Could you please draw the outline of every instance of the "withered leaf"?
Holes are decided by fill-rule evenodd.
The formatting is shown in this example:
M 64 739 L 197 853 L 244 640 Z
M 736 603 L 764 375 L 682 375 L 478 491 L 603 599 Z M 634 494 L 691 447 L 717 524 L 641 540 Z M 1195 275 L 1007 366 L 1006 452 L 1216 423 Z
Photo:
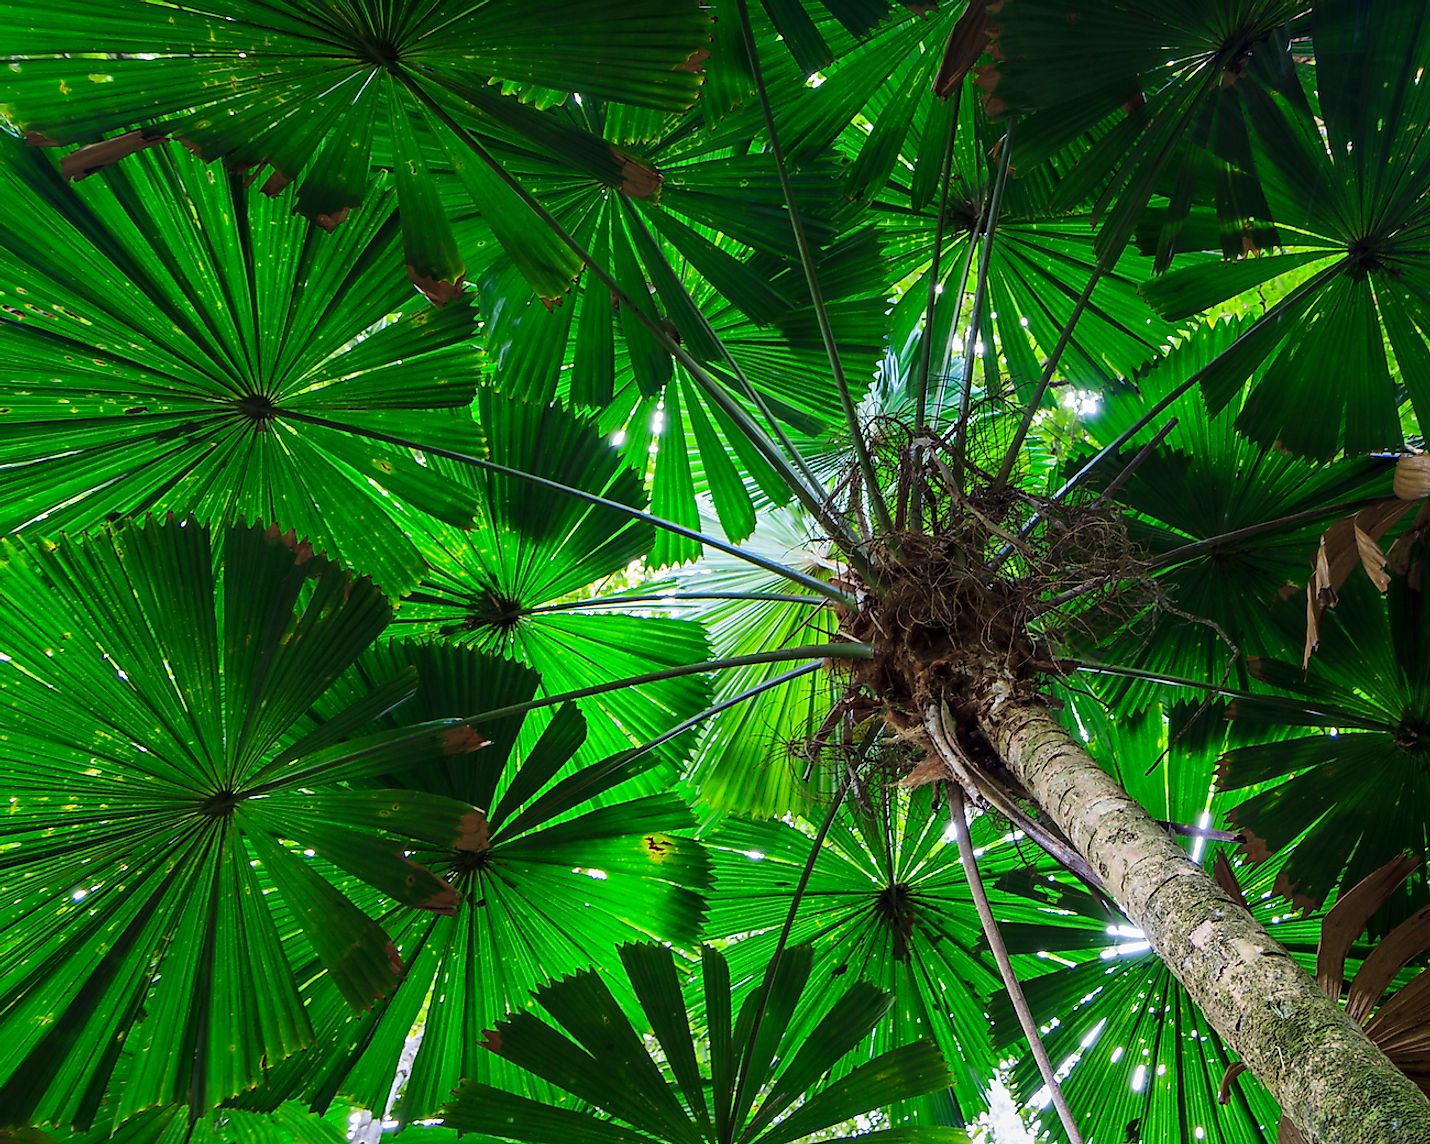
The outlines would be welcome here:
M 490 741 L 484 738 L 469 725 L 463 724 L 446 729 L 441 737 L 444 754 L 451 755 L 470 753 L 489 745 Z
M 1340 1000 L 1346 958 L 1354 941 L 1365 929 L 1372 915 L 1386 903 L 1394 892 L 1419 864 L 1419 858 L 1401 854 L 1363 879 L 1355 886 L 1342 894 L 1322 922 L 1322 931 L 1317 953 L 1316 974 L 1318 985 L 1334 1000 Z
M 166 140 L 164 136 L 148 137 L 143 131 L 135 130 L 122 135 L 81 146 L 61 159 L 60 169 L 63 177 L 72 181 L 78 181 L 112 165 L 127 156 L 154 146 Z
M 1430 454 L 1423 454 L 1402 455 L 1397 461 L 1393 481 L 1393 491 L 1396 497 L 1405 500 L 1422 500 L 1430 497 Z
M 1358 1023 L 1364 1022 L 1396 975 L 1413 959 L 1430 947 L 1430 905 L 1413 914 L 1385 936 L 1362 964 L 1348 991 L 1346 1015 Z
M 955 24 L 933 85 L 934 95 L 947 99 L 967 75 L 988 45 L 989 31 L 987 18 L 988 0 L 971 0 Z
M 474 809 L 459 819 L 459 832 L 454 844 L 454 849 L 466 852 L 482 852 L 490 849 L 490 832 L 489 821 L 485 813 L 479 809 Z

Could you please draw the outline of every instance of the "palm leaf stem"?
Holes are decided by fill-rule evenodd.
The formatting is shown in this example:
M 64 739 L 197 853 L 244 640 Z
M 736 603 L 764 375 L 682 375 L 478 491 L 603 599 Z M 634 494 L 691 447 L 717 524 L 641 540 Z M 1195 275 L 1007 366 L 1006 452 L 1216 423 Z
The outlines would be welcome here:
M 932 359 L 936 307 L 939 294 L 939 274 L 947 223 L 947 210 L 952 178 L 953 146 L 957 129 L 958 109 L 955 105 L 945 142 L 938 209 L 929 277 L 924 326 L 920 342 L 920 356 L 915 378 L 915 440 L 923 437 L 927 426 L 928 396 Z M 963 290 L 973 255 L 974 244 L 970 241 L 961 272 L 956 279 L 957 291 L 951 328 L 956 328 L 961 313 Z M 911 489 L 909 514 L 914 528 L 918 529 L 921 516 L 922 484 L 916 481 Z M 921 448 L 917 443 L 914 447 L 914 460 L 916 472 Z M 961 100 L 961 88 L 952 96 L 955 101 Z
M 859 767 L 867 757 L 880 732 L 880 724 L 874 723 L 860 744 L 856 757 L 850 762 L 848 771 L 835 790 L 828 810 L 811 843 L 809 854 L 793 893 L 779 937 L 767 967 L 747 1038 L 734 1091 L 733 1109 L 740 1109 L 749 1082 L 760 1027 L 771 997 L 778 967 L 788 943 L 800 903 L 807 889 L 821 850 Z
M 856 540 L 836 518 L 825 512 L 825 499 L 815 490 L 806 487 L 800 472 L 768 437 L 727 394 L 717 380 L 657 322 L 637 306 L 616 280 L 562 224 L 423 88 L 404 72 L 400 78 L 417 99 L 514 193 L 583 264 L 608 288 L 616 299 L 701 386 L 728 413 L 737 420 L 743 432 L 803 505 L 840 541 L 852 565 L 863 574 L 867 570 L 858 552 Z M 808 468 L 801 459 L 799 467 Z
M 1249 326 L 1229 345 L 1211 361 L 1174 387 L 1129 427 L 1091 458 L 1050 497 L 1052 505 L 1059 503 L 1108 458 L 1116 453 L 1173 403 L 1232 357 L 1240 352 L 1251 339 L 1258 336 L 1264 325 L 1276 321 L 1288 310 L 1298 305 L 1309 294 L 1319 289 L 1328 281 L 1344 271 L 1344 263 L 1335 263 L 1313 276 L 1291 291 L 1269 310 Z M 1031 528 L 1040 517 L 1035 512 L 1025 527 Z
M 786 450 L 789 458 L 803 477 L 809 490 L 821 490 L 822 484 L 777 419 L 763 397 L 750 381 L 740 365 L 699 306 L 692 304 L 691 310 L 698 320 L 703 331 L 717 348 L 745 397 L 759 410 L 779 444 Z M 833 528 L 832 537 L 848 547 L 857 539 L 848 530 L 843 521 L 831 514 L 832 523 L 820 520 L 828 528 Z M 653 250 L 659 250 L 659 245 L 638 211 L 628 213 L 628 223 L 638 228 Z M 745 411 L 736 405 L 735 409 L 743 416 Z M 717 390 L 723 395 L 723 387 L 716 386 Z
M 878 529 L 891 534 L 893 525 L 874 467 L 848 383 L 816 271 L 811 248 L 803 226 L 790 181 L 784 152 L 779 140 L 746 0 L 736 0 L 743 39 L 749 59 L 751 78 L 760 103 L 778 176 L 815 313 L 851 437 L 851 443 Z
M 922 437 L 927 424 L 927 404 L 932 358 L 935 312 L 939 291 L 939 274 L 947 223 L 947 212 L 952 176 L 953 146 L 956 134 L 958 116 L 956 107 L 951 117 L 944 150 L 938 210 L 930 268 L 923 334 L 921 339 L 919 364 L 915 376 L 915 434 Z M 970 243 L 963 273 L 957 279 L 959 293 L 955 306 L 962 306 L 962 285 L 966 278 L 975 244 Z M 958 92 L 952 97 L 956 100 L 962 98 Z M 954 320 L 955 327 L 959 316 L 956 310 Z M 920 490 L 916 484 L 915 496 Z
M 1038 1026 L 1017 977 L 996 919 L 992 911 L 977 863 L 967 821 L 967 809 L 962 785 L 955 780 L 947 784 L 949 813 L 967 883 L 986 938 L 1030 1049 L 1049 1092 L 1070 1144 L 1083 1144 L 1081 1136 L 1039 1032 Z
M 955 471 L 962 470 L 965 453 L 967 428 L 971 410 L 972 381 L 981 315 L 986 296 L 997 225 L 1009 170 L 1013 128 L 1012 122 L 1003 138 L 1003 149 L 993 189 L 983 222 L 979 270 L 975 283 L 962 371 L 959 416 L 955 428 L 952 456 Z
M 852 642 L 843 643 L 819 644 L 761 652 L 694 663 L 598 684 L 479 713 L 461 721 L 468 723 L 507 717 L 592 696 L 625 687 L 634 687 L 703 672 L 803 659 L 822 660 L 826 658 L 855 659 L 872 659 L 873 651 L 871 645 Z M 820 664 L 807 665 L 812 668 Z
M 1387 498 L 1380 496 L 1370 496 L 1340 503 L 1317 507 L 1186 544 L 1161 555 L 1147 564 L 1147 570 L 1161 570 L 1199 557 L 1215 551 L 1222 546 L 1233 544 L 1284 528 L 1325 518 L 1338 518 L 1352 515 L 1362 509 L 1380 503 Z
M 1292 697 L 1251 692 L 1201 680 L 1176 676 L 1166 673 L 1087 661 L 1062 661 L 1061 667 L 1095 674 L 1121 677 L 1200 691 L 1210 695 L 1284 710 L 1292 723 L 1297 719 L 1332 719 L 1339 726 L 1394 733 L 1399 725 L 1386 721 L 1373 719 L 1341 709 L 1329 709 Z
M 1023 444 L 1050 385 L 1063 352 L 1070 341 L 1075 327 L 1107 267 L 1105 262 L 1099 261 L 1095 266 L 1084 289 L 1062 329 L 1011 441 L 1005 452 L 991 488 L 993 496 L 1006 486 Z
M 454 450 L 428 445 L 382 432 L 285 409 L 284 416 L 295 420 L 400 446 L 525 481 L 648 523 L 755 565 L 817 592 L 823 597 L 850 608 L 857 608 L 857 600 L 823 581 L 741 547 L 653 515 L 637 507 L 602 497 L 597 494 Z
M 636 755 L 643 754 L 655 749 L 698 725 L 709 718 L 765 692 L 814 672 L 823 665 L 817 661 L 790 670 L 755 684 L 709 707 L 636 749 Z
M 820 606 L 829 603 L 824 597 L 786 593 L 760 592 L 711 592 L 705 593 L 654 594 L 599 597 L 592 599 L 549 604 L 522 609 L 514 613 L 518 617 L 550 613 L 639 604 L 657 603 L 675 606 L 692 600 L 734 600 L 754 602 L 803 603 Z
M 819 668 L 826 658 L 872 658 L 873 650 L 869 644 L 847 643 L 809 645 L 693 663 L 550 695 L 452 720 L 453 724 L 475 725 L 587 698 L 608 692 L 706 672 L 803 659 L 816 661 L 778 678 L 780 682 Z M 304 781 L 311 782 L 323 778 L 327 773 L 350 765 L 352 758 L 342 758 L 329 763 L 312 766 L 304 772 Z M 696 715 L 690 726 L 736 702 L 750 696 L 744 693 Z M 292 781 L 289 777 L 250 787 L 250 795 L 264 794 Z M 637 750 L 638 754 L 657 746 L 690 727 L 683 725 Z M 776 681 L 765 681 L 771 687 Z
M 831 539 L 839 544 L 850 564 L 867 582 L 873 577 L 872 567 L 865 558 L 857 536 L 833 509 L 832 500 L 816 488 L 790 483 L 799 476 L 780 457 L 781 463 L 775 470 L 785 477 L 786 486 L 825 529 Z M 753 443 L 768 439 L 737 401 L 704 369 L 691 370 L 691 375 L 704 392 L 730 417 Z M 808 466 L 801 456 L 796 464 L 807 471 Z M 728 353 L 717 337 L 723 352 Z

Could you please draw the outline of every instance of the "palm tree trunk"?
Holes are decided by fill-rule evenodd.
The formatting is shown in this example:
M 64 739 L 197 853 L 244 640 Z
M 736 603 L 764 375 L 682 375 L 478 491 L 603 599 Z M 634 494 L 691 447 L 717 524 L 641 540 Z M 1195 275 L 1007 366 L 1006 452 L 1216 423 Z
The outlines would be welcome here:
M 1189 992 L 1208 1019 L 1275 1098 L 1311 1144 L 1423 1144 L 1430 1139 L 1430 1100 L 1390 1061 L 1242 907 L 1185 854 L 1182 848 L 1091 758 L 1043 706 L 1012 700 L 985 703 L 980 727 L 1007 767 L 1099 876 L 1107 890 Z

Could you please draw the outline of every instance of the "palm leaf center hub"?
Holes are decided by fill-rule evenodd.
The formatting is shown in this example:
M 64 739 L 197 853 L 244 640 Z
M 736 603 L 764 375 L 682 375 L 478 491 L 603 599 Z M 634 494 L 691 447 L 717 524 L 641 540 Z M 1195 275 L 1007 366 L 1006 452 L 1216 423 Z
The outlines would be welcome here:
M 242 793 L 225 789 L 216 792 L 208 797 L 200 804 L 199 813 L 217 818 L 230 816 L 238 805 L 246 796 Z
M 240 414 L 251 421 L 256 431 L 263 432 L 267 430 L 271 422 L 277 419 L 278 409 L 270 398 L 260 393 L 249 393 L 239 398 L 234 404 Z
M 881 890 L 875 900 L 875 913 L 892 934 L 894 957 L 901 962 L 909 962 L 911 955 L 910 947 L 915 921 L 915 906 L 910 885 L 904 882 L 896 882 Z

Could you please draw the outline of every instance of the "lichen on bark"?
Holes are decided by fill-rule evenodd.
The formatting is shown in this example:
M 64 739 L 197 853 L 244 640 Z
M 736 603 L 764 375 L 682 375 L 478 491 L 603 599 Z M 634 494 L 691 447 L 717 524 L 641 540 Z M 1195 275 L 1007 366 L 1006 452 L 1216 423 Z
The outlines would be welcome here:
M 1213 1025 L 1279 1103 L 1310 1144 L 1424 1144 L 1430 1140 L 1430 1101 L 1365 1035 L 1245 910 L 1237 903 L 1084 751 L 1045 707 L 1035 701 L 985 694 L 977 725 L 1003 764 L 1097 873 L 1104 886 L 1185 987 Z

